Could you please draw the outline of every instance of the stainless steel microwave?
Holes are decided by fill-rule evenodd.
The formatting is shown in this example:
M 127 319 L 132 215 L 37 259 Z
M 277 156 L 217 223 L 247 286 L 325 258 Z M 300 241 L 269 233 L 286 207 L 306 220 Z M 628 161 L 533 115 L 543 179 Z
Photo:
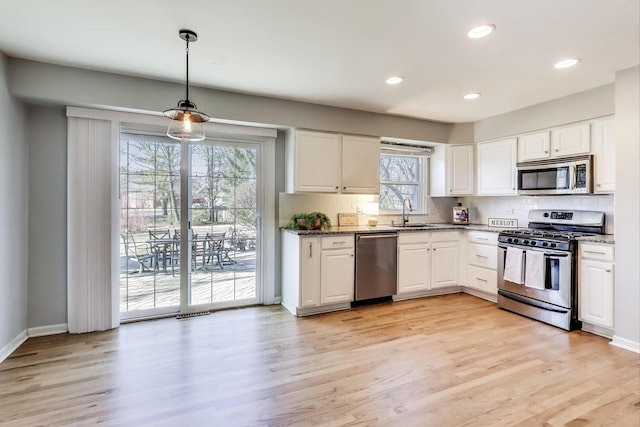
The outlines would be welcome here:
M 550 195 L 573 194 L 585 194 L 592 193 L 592 155 L 569 157 L 517 163 L 518 185 L 518 194 L 527 195 Z

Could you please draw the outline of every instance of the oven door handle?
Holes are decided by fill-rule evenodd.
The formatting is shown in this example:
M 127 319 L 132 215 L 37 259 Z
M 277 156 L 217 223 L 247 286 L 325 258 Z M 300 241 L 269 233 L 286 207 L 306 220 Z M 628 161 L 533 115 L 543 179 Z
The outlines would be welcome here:
M 540 250 L 545 253 L 545 257 L 566 257 L 570 256 L 570 253 L 565 251 L 556 251 L 552 249 L 544 248 L 546 249 Z M 529 246 L 523 246 L 510 244 L 498 243 L 498 248 L 506 250 L 509 246 L 510 247 L 525 251 L 535 249 Z M 539 250 L 542 248 L 538 247 L 536 248 Z

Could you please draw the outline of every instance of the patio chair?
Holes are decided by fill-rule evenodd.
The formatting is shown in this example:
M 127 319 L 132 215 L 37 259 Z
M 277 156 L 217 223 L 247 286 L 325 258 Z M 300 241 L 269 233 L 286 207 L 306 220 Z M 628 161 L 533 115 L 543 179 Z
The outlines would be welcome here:
M 165 274 L 167 271 L 167 265 L 171 257 L 171 248 L 173 245 L 169 229 L 148 229 L 149 236 L 149 240 L 156 257 L 156 270 L 157 270 L 161 261 Z
M 125 251 L 126 263 L 126 271 L 129 275 L 129 260 L 135 261 L 138 275 L 141 275 L 143 271 L 150 271 L 154 266 L 155 254 L 147 243 L 136 243 L 135 239 L 132 233 L 125 233 L 121 235 Z
M 226 233 L 207 233 L 205 246 L 206 253 L 205 255 L 207 263 L 212 263 L 215 259 L 215 263 L 223 270 L 224 246 L 224 241 Z

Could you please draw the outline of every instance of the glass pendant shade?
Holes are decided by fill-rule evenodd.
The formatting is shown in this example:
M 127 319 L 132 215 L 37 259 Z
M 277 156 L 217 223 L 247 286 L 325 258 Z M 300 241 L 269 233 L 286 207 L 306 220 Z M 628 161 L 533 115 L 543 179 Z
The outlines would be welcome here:
M 165 110 L 163 114 L 171 120 L 167 132 L 167 136 L 173 139 L 183 141 L 201 141 L 205 139 L 204 123 L 208 122 L 210 118 L 208 115 L 198 110 L 196 105 L 189 100 L 189 43 L 197 41 L 197 34 L 190 30 L 184 29 L 179 31 L 179 35 L 182 40 L 186 41 L 186 80 L 185 85 L 186 91 L 186 95 L 185 99 L 179 101 L 176 107 Z
M 164 111 L 164 115 L 171 119 L 168 127 L 167 134 L 172 139 L 184 141 L 201 141 L 205 139 L 205 133 L 203 124 L 209 121 L 208 115 L 196 109 L 196 105 L 186 100 L 181 100 L 176 108 L 169 109 Z

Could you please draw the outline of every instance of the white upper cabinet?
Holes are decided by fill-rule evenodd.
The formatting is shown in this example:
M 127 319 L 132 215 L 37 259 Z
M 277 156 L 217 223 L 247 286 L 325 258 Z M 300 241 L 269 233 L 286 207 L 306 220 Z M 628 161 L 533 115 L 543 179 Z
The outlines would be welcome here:
M 378 138 L 349 135 L 342 135 L 342 154 L 341 193 L 369 194 L 378 194 L 380 190 L 380 174 L 379 170 L 380 158 L 380 143 Z
M 557 157 L 563 157 L 587 154 L 591 151 L 590 125 L 588 121 L 578 123 L 529 134 L 522 135 L 518 137 L 518 162 L 522 162 L 552 158 Z
M 551 134 L 551 146 L 552 150 L 551 155 L 554 157 L 560 157 L 587 154 L 590 152 L 590 127 L 588 122 L 585 122 L 552 129 Z
M 592 151 L 594 155 L 594 192 L 599 193 L 611 193 L 615 191 L 615 158 L 616 154 L 615 139 L 614 117 L 611 116 L 593 121 L 591 125 L 592 139 Z
M 477 195 L 481 196 L 512 195 L 517 195 L 516 178 L 516 162 L 517 138 L 511 138 L 503 140 L 489 142 L 479 143 L 477 149 L 477 184 L 478 186 Z
M 551 150 L 550 143 L 550 131 L 543 131 L 545 132 L 540 132 L 523 135 L 518 137 L 518 145 L 517 149 L 518 155 L 518 162 L 537 160 L 549 158 Z
M 474 148 L 475 144 L 468 145 L 441 145 L 434 148 L 434 152 L 431 158 L 430 169 L 431 184 L 430 189 L 430 195 L 434 197 L 455 197 L 463 195 L 474 195 Z
M 291 130 L 287 132 L 286 145 L 286 192 L 291 193 L 338 193 L 379 194 L 379 156 L 380 150 L 378 138 L 357 136 L 302 130 Z

